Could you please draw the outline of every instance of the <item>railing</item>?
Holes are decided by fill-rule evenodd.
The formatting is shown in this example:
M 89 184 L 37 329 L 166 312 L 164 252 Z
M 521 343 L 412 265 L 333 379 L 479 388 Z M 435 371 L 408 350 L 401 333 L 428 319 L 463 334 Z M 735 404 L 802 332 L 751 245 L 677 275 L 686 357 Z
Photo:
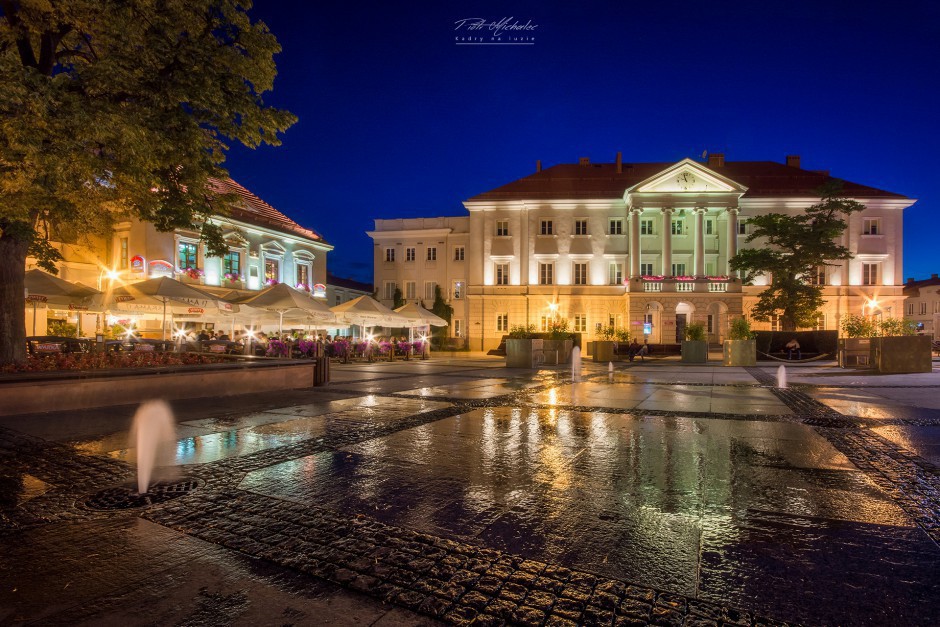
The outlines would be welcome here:
M 663 283 L 658 281 L 645 281 L 644 284 L 644 291 L 649 292 L 663 292 Z
M 676 292 L 693 292 L 695 289 L 695 283 L 689 282 L 677 282 L 676 285 Z
M 708 292 L 727 292 L 728 287 L 728 283 L 721 282 L 717 283 L 713 282 L 708 284 Z

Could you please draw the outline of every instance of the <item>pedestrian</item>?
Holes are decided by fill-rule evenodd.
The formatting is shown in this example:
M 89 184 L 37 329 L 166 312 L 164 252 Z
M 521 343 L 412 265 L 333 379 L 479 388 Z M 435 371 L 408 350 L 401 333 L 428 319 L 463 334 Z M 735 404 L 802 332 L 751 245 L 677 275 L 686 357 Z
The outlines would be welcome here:
M 628 358 L 630 362 L 634 361 L 635 356 L 640 352 L 641 348 L 636 339 L 634 337 L 631 343 L 628 348 Z
M 648 343 L 644 343 L 640 348 L 637 354 L 641 357 L 641 361 L 645 361 L 645 356 L 649 354 L 649 348 Z
M 785 347 L 788 352 L 788 359 L 792 360 L 795 351 L 797 355 L 797 360 L 801 360 L 801 352 L 800 345 L 794 336 L 788 343 L 787 343 Z

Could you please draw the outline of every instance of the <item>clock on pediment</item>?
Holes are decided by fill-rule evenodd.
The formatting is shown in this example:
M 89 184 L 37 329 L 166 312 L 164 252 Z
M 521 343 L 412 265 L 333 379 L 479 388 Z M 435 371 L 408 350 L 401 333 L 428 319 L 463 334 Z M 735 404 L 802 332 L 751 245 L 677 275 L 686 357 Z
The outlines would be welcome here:
M 676 178 L 677 187 L 682 190 L 688 190 L 692 188 L 696 185 L 697 181 L 695 174 L 689 171 L 685 171 L 678 174 Z

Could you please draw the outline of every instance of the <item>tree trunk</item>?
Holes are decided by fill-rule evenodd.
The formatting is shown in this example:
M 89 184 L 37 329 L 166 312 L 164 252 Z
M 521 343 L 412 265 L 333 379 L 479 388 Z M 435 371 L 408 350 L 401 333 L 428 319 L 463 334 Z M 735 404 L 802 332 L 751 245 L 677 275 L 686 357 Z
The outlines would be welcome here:
M 26 361 L 25 294 L 25 266 L 29 242 L 7 235 L 0 235 L 0 365 Z

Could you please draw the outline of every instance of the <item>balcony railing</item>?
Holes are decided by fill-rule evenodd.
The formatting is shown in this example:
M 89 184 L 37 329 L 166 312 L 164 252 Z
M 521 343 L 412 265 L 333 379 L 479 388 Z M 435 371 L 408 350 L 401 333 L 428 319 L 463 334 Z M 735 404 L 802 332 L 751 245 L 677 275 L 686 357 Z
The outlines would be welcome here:
M 727 292 L 728 288 L 728 283 L 724 282 L 710 282 L 708 285 L 708 292 Z
M 649 292 L 663 292 L 663 283 L 660 281 L 644 281 L 644 291 Z
M 695 282 L 676 282 L 676 292 L 695 292 Z

